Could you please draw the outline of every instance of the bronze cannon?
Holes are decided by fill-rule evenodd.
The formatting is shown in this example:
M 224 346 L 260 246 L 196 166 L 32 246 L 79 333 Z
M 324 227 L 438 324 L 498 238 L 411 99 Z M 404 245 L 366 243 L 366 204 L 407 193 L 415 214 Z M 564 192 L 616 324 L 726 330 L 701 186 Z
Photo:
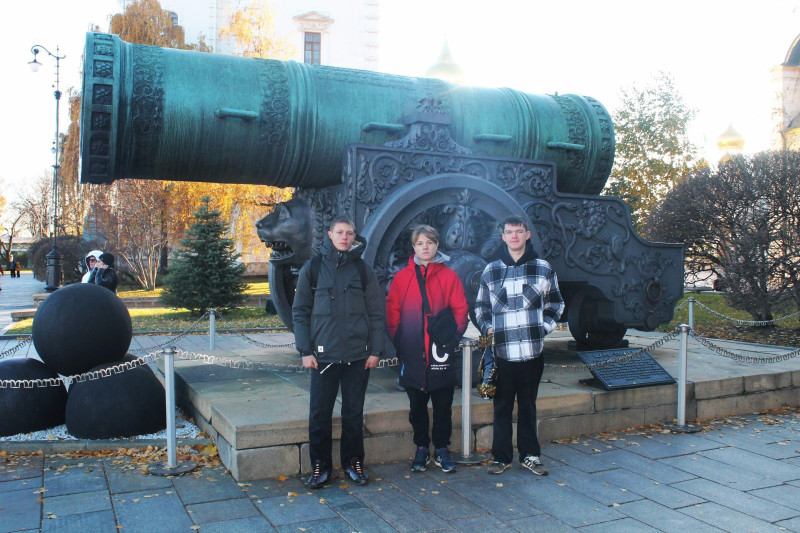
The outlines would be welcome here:
M 296 188 L 293 197 L 257 224 L 258 235 L 271 248 L 270 279 L 273 301 L 282 319 L 290 325 L 295 274 L 319 246 L 328 220 L 340 213 L 350 216 L 369 243 L 365 256 L 386 285 L 411 253 L 407 227 L 422 221 L 440 229 L 443 249 L 474 302 L 477 276 L 499 247 L 499 221 L 513 213 L 531 222 L 534 247 L 556 268 L 567 305 L 566 319 L 579 344 L 600 348 L 617 345 L 629 327 L 648 330 L 670 321 L 683 289 L 683 246 L 645 242 L 634 232 L 626 205 L 620 199 L 599 195 L 612 168 L 615 144 L 612 120 L 601 103 L 590 97 L 571 95 L 535 95 L 509 89 L 460 86 L 437 80 L 272 60 L 206 54 L 125 43 L 115 35 L 88 33 L 86 44 L 81 125 L 81 181 L 106 184 L 123 177 L 256 184 Z

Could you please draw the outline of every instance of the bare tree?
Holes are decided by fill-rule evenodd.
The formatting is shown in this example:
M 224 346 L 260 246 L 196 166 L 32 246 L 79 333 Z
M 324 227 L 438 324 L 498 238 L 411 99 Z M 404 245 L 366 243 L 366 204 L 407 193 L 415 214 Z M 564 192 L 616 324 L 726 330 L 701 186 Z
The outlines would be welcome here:
M 11 205 L 11 211 L 20 216 L 20 222 L 23 228 L 35 238 L 47 237 L 50 233 L 50 225 L 52 221 L 52 177 L 43 174 L 25 188 Z
M 747 311 L 757 320 L 770 320 L 774 308 L 794 297 L 797 302 L 800 283 L 800 239 L 797 234 L 800 229 L 800 151 L 761 152 L 753 156 L 737 156 L 720 162 L 718 170 L 702 170 L 679 183 L 654 210 L 644 231 L 649 239 L 685 242 L 688 269 L 697 275 L 708 270 L 723 276 L 728 287 L 725 298 L 732 306 Z

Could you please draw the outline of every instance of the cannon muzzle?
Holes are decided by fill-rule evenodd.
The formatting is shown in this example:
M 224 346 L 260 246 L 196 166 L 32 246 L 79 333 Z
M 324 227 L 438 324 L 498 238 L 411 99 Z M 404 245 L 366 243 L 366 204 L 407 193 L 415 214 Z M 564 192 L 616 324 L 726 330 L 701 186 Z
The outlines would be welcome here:
M 614 138 L 612 121 L 603 105 L 591 98 L 572 95 L 536 95 L 503 88 L 484 88 L 453 85 L 440 80 L 254 58 L 247 58 L 170 49 L 126 43 L 114 34 L 87 33 L 81 123 L 81 182 L 106 184 L 120 178 L 139 178 L 270 185 L 280 187 L 325 187 L 341 183 L 343 149 L 350 144 L 380 145 L 403 137 L 421 99 L 435 97 L 449 109 L 451 139 L 476 155 L 555 162 L 558 167 L 558 188 L 563 192 L 597 194 L 603 187 L 613 164 Z

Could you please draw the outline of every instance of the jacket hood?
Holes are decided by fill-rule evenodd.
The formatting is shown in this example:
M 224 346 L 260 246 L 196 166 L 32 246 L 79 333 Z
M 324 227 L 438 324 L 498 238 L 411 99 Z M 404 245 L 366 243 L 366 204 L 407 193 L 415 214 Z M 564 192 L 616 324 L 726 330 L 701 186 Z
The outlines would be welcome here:
M 88 261 L 89 257 L 96 257 L 94 258 L 99 259 L 100 255 L 104 253 L 100 250 L 93 250 L 89 252 L 88 252 L 86 256 L 85 257 L 84 262 L 87 268 L 88 268 Z
M 502 246 L 500 254 L 500 258 L 503 263 L 508 266 L 516 266 L 538 258 L 539 256 L 533 247 L 530 238 L 526 242 L 526 246 L 525 251 L 522 256 L 518 261 L 514 261 L 511 257 L 507 246 Z

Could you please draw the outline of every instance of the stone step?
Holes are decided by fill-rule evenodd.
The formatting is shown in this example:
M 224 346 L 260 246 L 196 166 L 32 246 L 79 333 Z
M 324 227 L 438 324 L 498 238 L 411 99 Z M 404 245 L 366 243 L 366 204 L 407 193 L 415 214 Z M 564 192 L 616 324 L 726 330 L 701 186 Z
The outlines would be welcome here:
M 11 316 L 12 322 L 18 322 L 25 319 L 32 318 L 36 312 L 36 308 L 31 308 L 27 309 L 11 310 Z

